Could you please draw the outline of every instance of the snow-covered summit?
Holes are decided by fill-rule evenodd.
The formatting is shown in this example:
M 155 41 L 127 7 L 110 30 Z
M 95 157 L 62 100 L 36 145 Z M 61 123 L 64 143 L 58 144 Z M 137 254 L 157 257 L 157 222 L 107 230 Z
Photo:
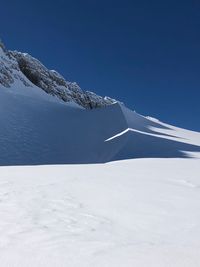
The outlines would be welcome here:
M 112 104 L 117 101 L 113 99 L 108 97 L 103 97 L 99 96 L 92 92 L 82 90 L 77 83 L 73 82 L 66 81 L 65 78 L 56 71 L 47 69 L 40 61 L 30 55 L 26 53 L 22 53 L 17 51 L 9 51 L 5 49 L 4 45 L 0 41 L 0 86 L 10 88 L 14 86 L 15 82 L 21 82 L 24 84 L 20 87 L 37 87 L 41 89 L 47 93 L 60 99 L 65 102 L 73 102 L 84 108 L 94 108 L 106 106 Z

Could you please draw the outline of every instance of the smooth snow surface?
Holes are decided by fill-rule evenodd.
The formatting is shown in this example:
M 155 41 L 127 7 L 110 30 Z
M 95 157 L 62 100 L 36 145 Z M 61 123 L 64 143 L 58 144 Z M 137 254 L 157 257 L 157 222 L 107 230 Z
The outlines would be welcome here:
M 125 267 L 200 267 L 200 159 L 136 159 L 102 164 L 82 165 L 15 167 L 0 167 L 0 267 L 67 267 Z

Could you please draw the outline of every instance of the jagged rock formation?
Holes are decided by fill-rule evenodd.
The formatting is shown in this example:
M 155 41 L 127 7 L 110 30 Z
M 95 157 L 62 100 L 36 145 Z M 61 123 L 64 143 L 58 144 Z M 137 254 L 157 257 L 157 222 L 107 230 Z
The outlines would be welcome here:
M 15 80 L 19 80 L 22 81 L 25 86 L 31 86 L 30 82 L 29 84 L 28 82 L 22 74 L 19 67 L 18 63 L 16 60 L 9 51 L 6 50 L 5 47 L 1 41 L 0 42 L 0 85 L 2 85 L 5 87 L 11 87 Z
M 47 93 L 57 97 L 62 100 L 66 102 L 74 102 L 79 105 L 85 108 L 95 108 L 105 106 L 112 104 L 117 101 L 108 97 L 103 97 L 99 96 L 92 92 L 82 90 L 77 83 L 73 82 L 66 81 L 59 73 L 53 70 L 48 69 L 38 60 L 26 53 L 22 53 L 17 51 L 7 51 L 1 41 L 0 43 L 0 84 L 6 87 L 11 87 L 15 80 L 21 80 L 25 86 L 31 86 L 35 85 L 43 90 Z

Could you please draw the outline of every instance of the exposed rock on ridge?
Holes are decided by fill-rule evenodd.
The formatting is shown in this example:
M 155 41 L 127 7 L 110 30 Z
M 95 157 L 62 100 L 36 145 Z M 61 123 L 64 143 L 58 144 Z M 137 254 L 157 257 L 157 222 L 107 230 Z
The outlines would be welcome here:
M 21 80 L 25 86 L 31 86 L 35 85 L 43 90 L 47 93 L 57 97 L 62 100 L 66 102 L 74 102 L 79 105 L 85 108 L 95 108 L 109 105 L 115 103 L 117 101 L 108 97 L 103 97 L 99 96 L 92 92 L 82 90 L 77 83 L 73 82 L 66 81 L 59 73 L 53 70 L 48 69 L 38 60 L 26 53 L 22 53 L 17 51 L 7 51 L 2 43 L 0 41 L 0 84 L 6 87 L 11 87 L 15 80 Z

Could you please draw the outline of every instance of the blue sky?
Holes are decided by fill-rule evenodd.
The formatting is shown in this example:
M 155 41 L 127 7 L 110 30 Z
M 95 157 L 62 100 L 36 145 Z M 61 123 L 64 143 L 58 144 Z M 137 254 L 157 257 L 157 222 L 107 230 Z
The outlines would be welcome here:
M 1 28 L 0 37 L 9 49 L 15 49 L 20 51 L 27 52 L 41 60 L 47 67 L 58 70 L 68 80 L 78 82 L 83 89 L 90 90 L 102 95 L 108 95 L 122 101 L 129 107 L 142 114 L 156 117 L 163 121 L 182 127 L 200 131 L 200 14 L 200 2 L 191 0 L 185 1 L 160 1 L 150 0 L 115 1 L 103 0 L 99 1 L 75 0 L 71 1 L 65 0 L 49 1 L 43 0 L 31 0 L 7 1 L 1 0 L 0 18 Z

